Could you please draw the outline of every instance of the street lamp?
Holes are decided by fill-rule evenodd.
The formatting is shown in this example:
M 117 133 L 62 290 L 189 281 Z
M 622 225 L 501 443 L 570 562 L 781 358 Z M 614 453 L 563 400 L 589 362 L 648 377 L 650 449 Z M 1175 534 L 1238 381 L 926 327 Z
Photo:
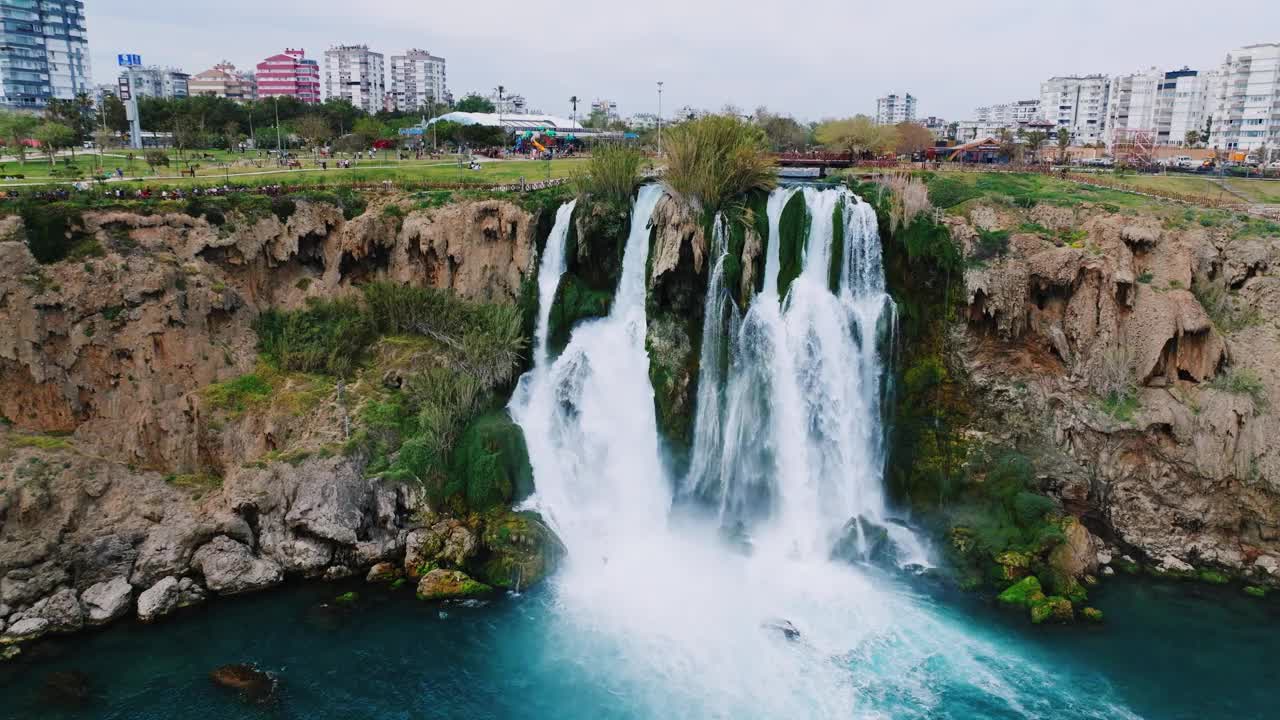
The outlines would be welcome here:
M 503 126 L 503 95 L 505 89 L 503 85 L 499 85 L 497 89 L 498 91 L 498 101 L 499 127 L 500 131 L 503 136 L 503 146 L 505 150 L 505 129 Z
M 275 120 L 277 139 L 277 161 L 282 161 L 282 146 L 280 126 L 278 107 L 278 95 L 273 95 L 273 102 L 275 110 Z
M 572 105 L 572 116 L 571 116 L 573 124 L 576 126 L 576 112 L 579 99 L 576 95 L 569 98 Z
M 662 81 L 657 81 L 658 99 L 658 116 L 657 120 L 658 140 L 658 154 L 660 158 L 662 154 L 662 98 L 664 82 Z

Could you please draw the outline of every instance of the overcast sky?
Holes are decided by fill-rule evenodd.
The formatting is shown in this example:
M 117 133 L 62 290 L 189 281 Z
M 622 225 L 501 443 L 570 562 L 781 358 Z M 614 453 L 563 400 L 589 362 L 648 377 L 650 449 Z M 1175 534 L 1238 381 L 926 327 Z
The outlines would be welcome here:
M 1025 0 L 995 0 L 974 4 L 917 0 L 812 0 L 791 3 L 750 0 L 649 0 L 633 3 L 400 0 L 188 0 L 161 4 L 151 0 L 86 0 L 88 31 L 97 83 L 114 81 L 117 52 L 141 53 L 146 64 L 174 65 L 194 74 L 225 58 L 246 69 L 286 47 L 302 47 L 317 60 L 333 44 L 366 44 L 387 56 L 415 46 L 448 58 L 449 87 L 458 98 L 472 90 L 488 91 L 500 84 L 527 97 L 532 108 L 568 115 L 568 97 L 615 99 L 622 115 L 657 111 L 656 80 L 666 81 L 662 105 L 667 113 L 685 104 L 715 110 L 728 102 L 749 110 L 761 105 L 809 120 L 874 111 L 876 97 L 891 91 L 912 93 L 919 99 L 918 114 L 969 120 L 975 106 L 1038 96 L 1039 81 L 1056 74 L 1128 72 L 1152 66 L 1206 68 L 1218 65 L 1227 51 L 1246 44 L 1280 41 L 1280 2 L 1269 0 L 1125 2 L 1090 0 L 1028 4 Z M 546 19 L 559 8 L 570 8 L 559 18 Z M 957 16 L 955 8 L 982 8 Z

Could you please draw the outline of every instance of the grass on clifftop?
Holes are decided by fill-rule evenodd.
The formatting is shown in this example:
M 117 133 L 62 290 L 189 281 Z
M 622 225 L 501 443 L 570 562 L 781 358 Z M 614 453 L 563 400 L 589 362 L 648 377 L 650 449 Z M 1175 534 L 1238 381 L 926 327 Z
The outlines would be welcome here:
M 666 183 L 675 192 L 695 200 L 707 211 L 723 209 L 728 202 L 757 190 L 769 191 L 778 184 L 772 159 L 768 156 L 763 131 L 734 116 L 712 115 L 683 123 L 669 130 L 664 146 L 667 157 Z

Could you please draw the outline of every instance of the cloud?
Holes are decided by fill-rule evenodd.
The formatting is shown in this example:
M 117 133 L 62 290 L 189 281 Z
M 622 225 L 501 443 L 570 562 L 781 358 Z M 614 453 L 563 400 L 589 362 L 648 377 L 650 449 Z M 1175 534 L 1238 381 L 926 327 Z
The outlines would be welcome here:
M 992 0 L 971 11 L 956 2 L 813 0 L 799 4 L 753 0 L 652 0 L 624 5 L 581 3 L 545 6 L 510 0 L 440 4 L 403 0 L 353 3 L 349 0 L 276 1 L 247 0 L 189 1 L 179 10 L 157 12 L 151 0 L 96 0 L 86 3 L 96 81 L 112 82 L 117 52 L 140 52 L 145 61 L 198 72 L 225 58 L 245 68 L 286 47 L 303 47 L 315 58 L 334 43 L 364 43 L 387 55 L 414 46 L 448 58 L 451 89 L 457 94 L 504 85 L 547 112 L 567 112 L 569 96 L 614 98 L 624 114 L 657 110 L 656 81 L 665 81 L 664 108 L 686 105 L 715 109 L 728 102 L 747 109 L 762 105 L 809 119 L 873 111 L 876 96 L 892 91 L 916 94 L 921 114 L 963 119 L 978 105 L 1037 96 L 1040 81 L 1054 74 L 1131 71 L 1150 66 L 1208 68 L 1216 66 L 1228 50 L 1245 44 L 1280 41 L 1280 3 L 1244 0 L 1232 4 L 1232 22 L 1204 22 L 1204 3 L 1168 0 L 1155 12 L 1145 4 L 1080 0 L 1067 6 Z M 1250 37 L 1251 28 L 1272 28 L 1278 37 Z

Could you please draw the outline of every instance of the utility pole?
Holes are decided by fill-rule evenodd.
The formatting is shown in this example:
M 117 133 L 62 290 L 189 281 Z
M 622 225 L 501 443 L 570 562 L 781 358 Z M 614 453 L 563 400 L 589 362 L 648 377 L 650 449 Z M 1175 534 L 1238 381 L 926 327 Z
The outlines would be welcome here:
M 572 114 L 571 118 L 574 125 L 576 126 L 576 113 L 579 99 L 576 95 L 569 98 L 572 105 Z
M 498 101 L 497 108 L 499 116 L 499 126 L 500 132 L 504 135 L 503 142 L 503 146 L 505 150 L 505 129 L 503 126 L 503 95 L 505 89 L 503 85 L 499 85 L 497 89 L 498 91 Z
M 658 156 L 661 157 L 663 152 L 662 143 L 662 121 L 663 117 L 662 100 L 664 81 L 657 81 L 658 97 L 658 116 L 657 120 L 658 140 Z

